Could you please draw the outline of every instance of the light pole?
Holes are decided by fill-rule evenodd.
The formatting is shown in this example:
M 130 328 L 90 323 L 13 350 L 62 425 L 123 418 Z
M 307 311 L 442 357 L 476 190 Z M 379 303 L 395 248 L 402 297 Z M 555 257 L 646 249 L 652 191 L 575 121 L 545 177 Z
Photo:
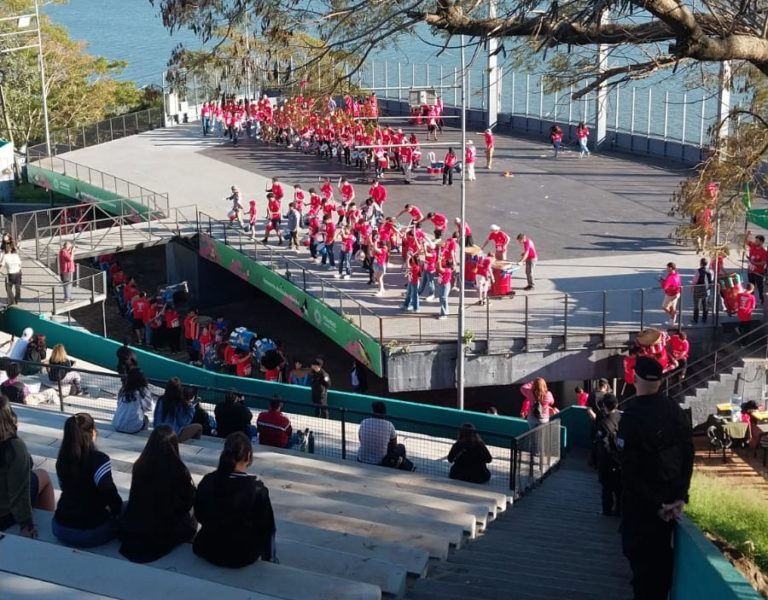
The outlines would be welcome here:
M 456 382 L 457 388 L 457 406 L 459 410 L 464 410 L 465 348 L 464 334 L 465 322 L 464 303 L 465 299 L 465 272 L 466 240 L 465 232 L 466 224 L 466 110 L 466 71 L 464 41 L 463 34 L 460 38 L 461 72 L 461 149 L 462 163 L 460 193 L 460 215 L 459 246 L 460 250 L 459 259 L 459 302 L 458 309 L 457 356 Z
M 52 156 L 51 149 L 48 111 L 44 61 L 39 6 L 38 0 L 34 0 L 35 14 L 35 18 L 37 34 L 38 59 L 41 84 L 41 89 L 43 113 L 45 137 L 47 154 L 48 157 Z

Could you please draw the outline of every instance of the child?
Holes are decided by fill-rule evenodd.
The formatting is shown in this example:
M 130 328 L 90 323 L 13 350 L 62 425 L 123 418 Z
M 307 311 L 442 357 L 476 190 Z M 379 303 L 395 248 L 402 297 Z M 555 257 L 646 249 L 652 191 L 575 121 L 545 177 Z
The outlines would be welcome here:
M 756 305 L 756 298 L 754 294 L 755 287 L 753 283 L 748 283 L 743 292 L 737 297 L 737 314 L 739 321 L 739 325 L 736 329 L 736 333 L 740 336 L 750 332 L 752 325 L 752 313 Z M 742 341 L 742 345 L 747 344 L 747 337 Z

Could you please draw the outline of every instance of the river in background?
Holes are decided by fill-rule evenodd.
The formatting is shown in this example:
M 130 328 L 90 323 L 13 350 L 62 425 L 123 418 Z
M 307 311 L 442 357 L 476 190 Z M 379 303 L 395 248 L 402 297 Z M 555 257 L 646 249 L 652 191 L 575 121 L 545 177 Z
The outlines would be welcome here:
M 201 45 L 191 33 L 184 31 L 171 35 L 163 26 L 157 9 L 146 0 L 71 0 L 68 4 L 46 6 L 45 11 L 54 21 L 66 26 L 74 39 L 86 41 L 90 53 L 114 60 L 124 60 L 129 64 L 119 78 L 136 81 L 140 85 L 159 84 L 172 49 L 181 42 L 192 48 Z M 718 98 L 704 90 L 685 91 L 683 77 L 667 71 L 636 82 L 612 92 L 608 100 L 608 124 L 621 130 L 696 143 L 707 142 L 709 125 L 716 120 Z M 431 37 L 425 27 L 416 37 L 404 37 L 394 43 L 386 43 L 361 73 L 359 82 L 372 87 L 453 84 L 459 60 L 458 51 L 448 51 L 438 55 L 440 47 L 427 42 Z M 551 94 L 543 92 L 540 75 L 503 69 L 501 111 L 563 122 L 584 120 L 588 122 L 594 114 L 594 101 L 588 98 L 580 102 L 571 101 L 567 93 Z M 470 107 L 480 109 L 486 108 L 484 58 L 480 52 L 469 74 Z M 443 93 L 447 104 L 458 101 L 458 93 L 450 90 Z M 388 94 L 398 96 L 395 90 Z M 387 95 L 382 89 L 380 96 Z

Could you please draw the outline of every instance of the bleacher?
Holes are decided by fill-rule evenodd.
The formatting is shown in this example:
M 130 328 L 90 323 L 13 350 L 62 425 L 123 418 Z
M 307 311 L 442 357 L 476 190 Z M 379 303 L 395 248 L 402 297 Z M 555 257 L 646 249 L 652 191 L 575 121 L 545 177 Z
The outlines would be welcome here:
M 96 596 L 118 598 L 155 597 L 185 589 L 201 595 L 210 591 L 220 598 L 357 599 L 404 596 L 409 582 L 426 575 L 431 561 L 445 560 L 453 547 L 457 551 L 506 508 L 509 498 L 484 486 L 464 484 L 446 479 L 289 451 L 256 446 L 252 471 L 268 485 L 277 521 L 277 548 L 279 564 L 258 562 L 246 568 L 234 570 L 218 568 L 194 556 L 190 544 L 184 544 L 169 555 L 149 565 L 135 565 L 120 557 L 117 541 L 95 549 L 73 550 L 59 545 L 50 530 L 51 513 L 37 512 L 36 519 L 40 532 L 39 540 L 25 540 L 12 528 L 0 543 L 0 567 L 3 582 L 10 573 L 8 596 L 2 583 L 2 598 L 52 596 L 73 598 L 73 590 Z M 15 406 L 19 419 L 19 433 L 31 452 L 35 466 L 53 472 L 66 414 L 44 409 Z M 147 434 L 131 435 L 114 432 L 108 424 L 100 420 L 97 446 L 111 456 L 115 482 L 124 500 L 128 497 L 131 467 L 144 446 Z M 196 481 L 216 466 L 222 441 L 204 437 L 181 445 L 182 456 Z M 41 584 L 40 593 L 29 592 Z

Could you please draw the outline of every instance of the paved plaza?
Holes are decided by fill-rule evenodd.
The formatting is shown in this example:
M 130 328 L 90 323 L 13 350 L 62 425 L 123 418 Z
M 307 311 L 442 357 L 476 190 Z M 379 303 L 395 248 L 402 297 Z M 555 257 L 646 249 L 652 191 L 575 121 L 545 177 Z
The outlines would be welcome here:
M 556 160 L 546 141 L 498 136 L 494 170 L 486 171 L 479 160 L 477 182 L 467 182 L 467 215 L 477 244 L 483 242 L 491 224 L 498 224 L 513 237 L 523 231 L 534 241 L 540 255 L 535 292 L 521 292 L 525 278 L 519 270 L 512 281 L 518 295 L 492 302 L 489 312 L 484 307 L 469 306 L 467 326 L 479 339 L 523 335 L 528 307 L 528 334 L 602 330 L 604 311 L 607 331 L 626 331 L 664 323 L 657 277 L 670 259 L 677 262 L 687 284 L 699 260 L 690 248 L 677 245 L 670 235 L 678 221 L 669 215 L 671 195 L 689 171 L 678 165 L 666 165 L 632 156 L 607 153 L 580 159 L 577 151 L 566 151 Z M 272 176 L 279 176 L 291 196 L 291 185 L 318 186 L 318 176 L 347 176 L 355 184 L 358 202 L 365 198 L 369 184 L 358 180 L 360 173 L 337 162 L 245 139 L 236 147 L 221 138 L 203 138 L 198 125 L 191 124 L 149 132 L 66 154 L 62 157 L 98 169 L 170 196 L 171 206 L 198 205 L 200 211 L 223 220 L 230 206 L 224 199 L 233 183 L 241 186 L 245 200 L 256 199 L 260 215 L 266 210 L 264 192 Z M 313 293 L 321 296 L 321 286 L 335 307 L 340 307 L 375 337 L 387 340 L 429 341 L 455 337 L 456 326 L 454 320 L 436 321 L 437 304 L 423 304 L 420 316 L 400 312 L 404 280 L 398 262 L 386 277 L 388 295 L 378 299 L 361 270 L 356 268 L 351 281 L 342 281 L 309 260 L 308 253 L 293 253 L 279 248 L 279 255 L 291 259 L 290 270 L 306 269 Z M 385 213 L 396 214 L 406 202 L 413 202 L 424 211 L 440 211 L 451 219 L 459 214 L 460 185 L 442 186 L 439 178 L 419 170 L 412 185 L 405 185 L 397 174 L 387 174 L 383 182 L 389 193 Z M 449 129 L 442 139 L 460 147 L 460 133 Z M 512 241 L 508 257 L 516 259 L 520 246 Z M 482 135 L 471 131 L 470 136 L 482 151 Z M 475 290 L 467 289 L 467 306 L 475 302 Z M 455 314 L 457 291 L 451 294 L 451 311 Z M 433 151 L 441 158 L 446 149 L 436 147 Z M 251 254 L 265 255 L 255 246 Z M 386 317 L 383 324 L 371 315 Z M 336 285 L 347 297 L 333 289 Z

